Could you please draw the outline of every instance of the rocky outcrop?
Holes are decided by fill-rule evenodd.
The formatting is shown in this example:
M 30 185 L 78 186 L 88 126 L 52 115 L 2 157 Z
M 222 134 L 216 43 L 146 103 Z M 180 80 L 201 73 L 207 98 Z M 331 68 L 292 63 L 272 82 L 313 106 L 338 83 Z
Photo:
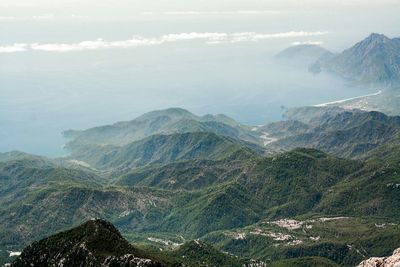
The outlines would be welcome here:
M 68 231 L 54 235 L 32 244 L 23 250 L 21 254 L 11 266 L 13 267 L 36 266 L 79 266 L 106 267 L 110 266 L 117 267 L 121 266 L 128 267 L 162 267 L 164 265 L 149 257 L 143 252 L 132 246 L 124 239 L 116 228 L 111 223 L 98 219 L 93 219 L 81 225 Z
M 394 252 L 392 256 L 386 257 L 373 257 L 368 259 L 361 262 L 357 267 L 400 267 L 400 248 L 399 248 L 394 251 Z

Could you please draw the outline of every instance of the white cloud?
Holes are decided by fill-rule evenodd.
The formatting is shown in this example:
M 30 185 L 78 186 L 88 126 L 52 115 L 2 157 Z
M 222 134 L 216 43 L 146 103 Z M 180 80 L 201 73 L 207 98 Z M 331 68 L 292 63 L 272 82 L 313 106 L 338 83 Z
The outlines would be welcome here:
M 247 42 L 256 42 L 271 39 L 294 38 L 298 38 L 323 35 L 328 33 L 318 31 L 314 32 L 294 31 L 288 32 L 274 33 L 239 32 L 235 33 L 205 32 L 201 33 L 195 32 L 187 33 L 169 34 L 154 38 L 148 38 L 140 36 L 135 36 L 128 40 L 116 41 L 109 41 L 100 39 L 75 43 L 48 43 L 16 44 L 9 46 L 0 47 L 0 53 L 7 53 L 28 51 L 61 52 L 81 51 L 105 49 L 118 48 L 127 48 L 143 46 L 150 46 L 159 45 L 167 43 L 173 43 L 182 41 L 199 40 L 207 44 L 213 44 Z
M 145 38 L 138 36 L 128 40 L 120 41 L 106 41 L 102 39 L 98 39 L 93 41 L 85 41 L 77 43 L 66 44 L 62 43 L 53 43 L 43 44 L 35 43 L 30 45 L 30 49 L 32 50 L 50 52 L 66 52 L 77 51 L 94 50 L 114 48 L 128 48 L 132 47 L 145 46 L 158 45 L 164 43 L 165 41 L 158 39 Z
M 27 51 L 29 45 L 21 43 L 17 43 L 9 46 L 0 46 L 0 53 L 9 53 L 22 52 Z

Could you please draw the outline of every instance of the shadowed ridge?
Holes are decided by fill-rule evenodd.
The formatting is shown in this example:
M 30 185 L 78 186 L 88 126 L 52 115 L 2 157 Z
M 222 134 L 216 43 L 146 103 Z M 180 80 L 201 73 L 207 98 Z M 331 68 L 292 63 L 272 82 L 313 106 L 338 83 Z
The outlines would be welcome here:
M 128 243 L 111 223 L 100 219 L 92 219 L 77 227 L 57 234 L 33 243 L 23 250 L 20 257 L 18 257 L 12 265 L 16 267 L 21 266 L 131 266 L 156 267 L 164 265 L 151 259 L 145 255 L 145 253 L 137 249 Z

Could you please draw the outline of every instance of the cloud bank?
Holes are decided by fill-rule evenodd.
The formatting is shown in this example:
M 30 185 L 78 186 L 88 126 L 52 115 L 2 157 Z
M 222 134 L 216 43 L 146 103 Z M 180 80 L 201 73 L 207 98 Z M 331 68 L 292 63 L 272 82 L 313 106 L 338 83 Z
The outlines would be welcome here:
M 8 53 L 23 52 L 28 50 L 28 46 L 27 44 L 23 44 L 18 43 L 8 46 L 0 46 L 0 53 Z
M 185 41 L 195 40 L 214 45 L 226 43 L 254 42 L 273 39 L 294 38 L 299 38 L 326 35 L 328 32 L 317 31 L 313 32 L 297 31 L 288 31 L 290 32 L 274 33 L 265 33 L 247 32 L 229 33 L 207 32 L 200 33 L 198 32 L 171 34 L 162 35 L 162 36 L 154 38 L 148 38 L 141 36 L 135 36 L 128 40 L 116 41 L 108 41 L 103 39 L 99 39 L 90 41 L 85 41 L 74 43 L 38 43 L 24 44 L 18 43 L 6 46 L 0 46 L 0 53 L 11 53 L 31 51 L 54 52 L 66 52 L 83 51 L 107 49 L 119 49 L 146 46 L 152 46 Z

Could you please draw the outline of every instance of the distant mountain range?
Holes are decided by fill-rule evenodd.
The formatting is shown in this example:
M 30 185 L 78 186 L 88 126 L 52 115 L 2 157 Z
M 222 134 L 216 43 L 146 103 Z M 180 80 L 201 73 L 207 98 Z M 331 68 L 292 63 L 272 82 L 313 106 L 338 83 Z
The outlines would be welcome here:
M 275 139 L 275 141 L 267 145 L 266 149 L 270 148 L 277 150 L 289 150 L 299 147 L 305 147 L 317 149 L 343 157 L 355 158 L 364 157 L 371 151 L 383 144 L 400 137 L 400 117 L 396 116 L 392 117 L 386 115 L 375 111 L 367 112 L 356 110 L 343 110 L 336 108 L 305 107 L 293 109 L 289 111 L 288 116 L 289 120 L 270 124 L 258 129 L 262 132 Z M 303 114 L 303 119 L 300 114 Z
M 340 53 L 333 53 L 317 45 L 297 45 L 289 47 L 275 56 L 281 61 L 281 63 L 295 65 L 301 68 L 308 68 L 311 73 L 318 73 L 322 72 L 334 74 L 348 81 L 349 85 L 363 87 L 371 93 L 352 98 L 336 101 L 324 104 L 324 106 L 331 107 L 340 107 L 346 109 L 358 109 L 368 111 L 378 111 L 390 115 L 400 115 L 400 97 L 399 93 L 400 83 L 400 38 L 389 38 L 382 34 L 372 33 L 368 37 Z
M 257 150 L 261 152 L 262 148 L 257 149 L 256 145 L 228 137 L 223 136 L 208 132 L 188 132 L 186 133 L 178 133 L 167 135 L 153 135 L 144 139 L 120 146 L 112 145 L 87 145 L 74 149 L 73 158 L 88 163 L 89 165 L 99 169 L 130 169 L 151 164 L 163 164 L 194 159 L 203 159 L 216 160 L 230 157 L 232 159 L 251 157 L 255 154 Z
M 385 35 L 373 33 L 365 39 L 339 54 L 329 58 L 322 58 L 310 68 L 313 70 L 324 70 L 336 73 L 345 78 L 356 81 L 368 83 L 373 83 L 389 85 L 399 85 L 400 79 L 400 38 L 395 38 L 391 39 L 385 36 Z
M 109 258 L 118 266 L 128 260 L 150 259 L 155 264 L 195 266 L 235 266 L 234 262 L 246 266 L 352 266 L 371 256 L 388 256 L 400 243 L 400 232 L 398 227 L 400 200 L 398 192 L 400 188 L 400 118 L 376 112 L 352 111 L 334 107 L 306 107 L 289 110 L 287 114 L 288 120 L 255 127 L 244 126 L 223 115 L 199 117 L 183 109 L 170 109 L 148 113 L 134 120 L 85 130 L 68 132 L 71 155 L 65 158 L 53 159 L 17 152 L 0 154 L 0 251 L 0 261 L 6 262 L 10 259 L 3 251 L 18 251 L 32 242 L 83 223 L 91 218 L 101 218 L 112 222 L 129 242 L 137 244 L 136 248 L 126 246 L 119 252 L 109 247 L 99 248 L 81 240 L 97 240 L 101 243 L 126 244 L 109 224 L 98 221 L 91 221 L 75 229 L 43 240 L 25 249 L 14 264 L 23 264 L 33 259 L 54 262 L 82 259 L 99 266 Z M 112 232 L 108 240 L 98 239 L 91 229 Z M 57 258 L 55 252 L 61 249 L 58 243 L 70 243 Z M 88 244 L 86 252 L 79 249 L 82 243 Z
M 155 111 L 147 113 L 131 121 L 123 122 L 119 122 L 115 124 L 97 127 L 82 131 L 69 130 L 64 132 L 64 136 L 74 140 L 66 144 L 67 148 L 73 152 L 75 148 L 84 145 L 102 145 L 106 144 L 117 145 L 124 145 L 156 134 L 165 135 L 176 133 L 199 132 L 210 132 L 238 139 L 243 139 L 249 141 L 254 141 L 255 139 L 244 127 L 232 119 L 224 115 L 213 115 L 197 116 L 184 109 L 178 108 L 170 108 L 170 109 Z
M 200 130 L 196 127 L 192 128 L 187 127 L 183 132 L 181 126 L 187 124 L 187 117 L 194 118 L 198 117 L 186 110 L 180 110 L 185 116 L 174 117 L 174 123 L 165 134 L 159 134 L 159 131 L 149 132 L 149 136 L 136 141 L 117 144 L 113 138 L 108 136 L 110 127 L 118 135 L 129 136 L 124 132 L 129 132 L 129 125 L 135 125 L 139 119 L 128 122 L 119 122 L 118 127 L 112 126 L 97 127 L 80 132 L 71 138 L 67 146 L 72 151 L 70 159 L 87 165 L 100 170 L 130 169 L 155 164 L 162 165 L 175 162 L 197 159 L 209 160 L 236 159 L 242 159 L 264 154 L 269 155 L 283 151 L 287 151 L 299 147 L 315 148 L 334 155 L 356 158 L 384 143 L 394 138 L 400 134 L 400 117 L 387 115 L 377 112 L 366 112 L 359 110 L 347 110 L 335 107 L 304 107 L 290 109 L 286 115 L 288 120 L 255 127 L 243 126 L 229 118 L 229 125 L 222 122 L 216 122 L 211 128 Z M 145 122 L 154 125 L 158 122 L 160 117 L 167 118 L 172 110 L 168 109 L 164 111 L 157 111 L 157 115 Z
M 319 46 L 313 45 L 304 45 L 294 46 L 287 49 L 278 54 L 278 58 L 285 58 L 291 60 L 307 59 L 307 63 L 313 58 L 314 60 L 308 69 L 313 72 L 317 73 L 324 71 L 334 73 L 346 79 L 364 84 L 370 84 L 381 85 L 392 87 L 396 87 L 400 85 L 400 38 L 395 38 L 391 39 L 382 34 L 373 33 L 350 48 L 338 54 L 334 54 Z
M 300 45 L 294 45 L 287 48 L 276 55 L 277 60 L 278 59 L 290 61 L 290 62 L 295 61 L 306 64 L 311 64 L 315 62 L 321 58 L 328 58 L 333 56 L 333 53 L 322 47 L 318 45 L 306 44 L 302 44 Z

